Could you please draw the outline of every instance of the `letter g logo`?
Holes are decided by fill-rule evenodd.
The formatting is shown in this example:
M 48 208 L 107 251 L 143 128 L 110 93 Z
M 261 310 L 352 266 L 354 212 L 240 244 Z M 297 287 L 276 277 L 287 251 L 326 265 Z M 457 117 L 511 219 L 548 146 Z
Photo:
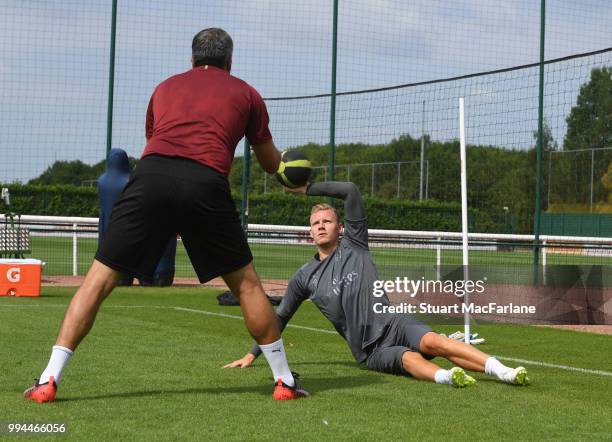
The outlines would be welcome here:
M 9 268 L 7 272 L 6 276 L 9 282 L 16 283 L 20 282 L 20 273 L 21 269 L 17 267 L 13 267 L 15 268 Z

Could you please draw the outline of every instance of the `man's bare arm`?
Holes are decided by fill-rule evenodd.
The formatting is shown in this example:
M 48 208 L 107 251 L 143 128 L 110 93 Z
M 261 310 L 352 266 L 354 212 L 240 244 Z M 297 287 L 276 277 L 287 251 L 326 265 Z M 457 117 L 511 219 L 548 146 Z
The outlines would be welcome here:
M 277 149 L 272 139 L 270 140 L 258 145 L 252 146 L 253 151 L 259 163 L 266 173 L 272 174 L 277 171 L 280 164 L 281 157 L 280 153 Z

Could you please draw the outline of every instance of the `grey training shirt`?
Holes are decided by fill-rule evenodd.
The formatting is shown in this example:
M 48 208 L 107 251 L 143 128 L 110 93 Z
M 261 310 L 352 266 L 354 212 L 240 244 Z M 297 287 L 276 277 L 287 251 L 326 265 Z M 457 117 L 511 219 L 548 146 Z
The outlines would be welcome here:
M 362 199 L 358 187 L 351 182 L 325 182 L 311 184 L 306 195 L 317 196 L 326 196 L 344 199 L 344 235 L 335 251 L 322 261 L 317 254 L 297 271 L 290 281 L 285 296 L 276 311 L 281 332 L 304 300 L 310 299 L 347 342 L 355 359 L 359 362 L 365 361 L 367 355 L 364 350 L 384 334 L 390 319 L 390 315 L 374 314 L 373 303 L 389 304 L 386 296 L 376 298 L 372 296 L 373 282 L 378 279 L 378 273 L 369 251 L 368 240 L 367 219 Z M 250 350 L 253 355 L 258 356 L 261 352 L 257 344 Z

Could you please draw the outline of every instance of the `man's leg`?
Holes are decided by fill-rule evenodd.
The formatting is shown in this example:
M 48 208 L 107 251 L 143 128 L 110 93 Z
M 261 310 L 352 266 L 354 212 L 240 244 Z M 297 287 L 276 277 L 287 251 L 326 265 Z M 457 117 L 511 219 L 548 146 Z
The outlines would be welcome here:
M 420 352 L 429 355 L 443 357 L 467 369 L 475 371 L 484 372 L 486 361 L 490 356 L 472 346 L 459 341 L 442 336 L 434 332 L 429 332 L 422 337 L 419 346 Z
M 408 374 L 416 379 L 450 385 L 456 387 L 467 387 L 476 383 L 474 379 L 466 374 L 462 368 L 458 367 L 454 367 L 449 370 L 443 369 L 434 363 L 424 358 L 423 355 L 404 346 L 392 344 L 397 342 L 393 337 L 387 336 L 371 354 L 367 357 L 366 364 L 369 369 L 381 372 L 399 375 L 404 375 Z
M 461 358 L 456 356 L 450 356 L 446 358 L 455 364 L 463 368 L 470 371 L 481 372 L 485 371 L 480 363 L 474 362 L 470 360 Z
M 292 387 L 295 383 L 286 359 L 284 347 L 280 335 L 276 316 L 266 296 L 260 281 L 251 263 L 238 270 L 222 276 L 232 293 L 238 297 L 247 329 L 260 346 L 273 372 L 275 381 L 281 380 Z
M 472 371 L 482 372 L 496 377 L 505 382 L 521 385 L 525 385 L 529 383 L 526 370 L 524 367 L 511 368 L 506 366 L 493 357 L 484 353 L 476 348 L 463 342 L 448 338 L 440 335 L 434 332 L 429 332 L 422 337 L 419 346 L 419 351 L 427 355 L 444 357 L 459 366 Z
M 444 369 L 424 358 L 419 352 L 407 351 L 402 354 L 402 363 L 405 371 L 416 379 L 437 382 L 435 383 L 449 385 L 460 388 L 471 386 L 476 384 L 475 379 L 467 375 L 463 369 L 459 367 L 454 367 L 449 370 Z
M 440 367 L 434 363 L 425 359 L 419 352 L 405 351 L 402 356 L 402 363 L 404 370 L 417 380 L 435 381 L 435 375 L 438 370 L 440 370 Z
M 99 308 L 102 302 L 108 295 L 119 281 L 121 274 L 96 260 L 95 259 L 83 283 L 72 299 L 67 310 L 48 364 L 36 384 L 27 390 L 23 395 L 28 399 L 38 402 L 48 402 L 54 400 L 57 386 L 61 380 L 64 368 L 76 348 L 92 327 Z
M 57 384 L 61 381 L 62 373 L 65 365 L 76 348 L 92 327 L 99 308 L 102 302 L 119 281 L 121 274 L 96 260 L 95 259 L 83 283 L 72 299 L 67 310 L 48 365 L 38 381 L 42 384 L 48 382 L 52 375 Z
M 56 345 L 64 347 L 74 351 L 81 341 L 88 333 L 93 325 L 96 316 L 100 306 L 103 301 L 112 291 L 121 277 L 121 273 L 96 260 L 95 259 L 83 283 L 74 296 L 71 301 L 68 308 L 57 339 Z

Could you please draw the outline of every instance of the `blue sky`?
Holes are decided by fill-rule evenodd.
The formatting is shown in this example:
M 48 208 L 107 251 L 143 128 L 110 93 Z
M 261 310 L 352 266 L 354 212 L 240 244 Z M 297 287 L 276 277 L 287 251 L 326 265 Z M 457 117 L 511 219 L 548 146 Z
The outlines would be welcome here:
M 222 26 L 232 35 L 235 45 L 233 73 L 254 85 L 266 97 L 324 94 L 330 91 L 332 6 L 331 0 L 291 1 L 263 0 L 188 1 L 118 0 L 118 13 L 113 146 L 125 148 L 131 156 L 139 156 L 144 145 L 144 116 L 148 99 L 155 85 L 170 75 L 188 69 L 191 38 L 200 28 Z M 27 180 L 38 175 L 56 160 L 81 160 L 92 164 L 104 158 L 106 142 L 106 120 L 111 1 L 66 0 L 61 2 L 4 0 L 0 26 L 0 83 L 0 181 Z M 437 79 L 538 61 L 539 31 L 539 2 L 524 0 L 501 1 L 477 0 L 440 1 L 339 0 L 338 91 L 358 90 Z M 456 138 L 456 97 L 466 96 L 469 142 L 527 149 L 531 143 L 537 115 L 537 68 L 522 72 L 380 93 L 338 98 L 337 142 L 385 142 L 404 133 L 420 136 L 423 104 L 425 100 L 425 129 L 435 140 Z M 612 3 L 606 0 L 548 1 L 546 55 L 548 59 L 612 46 Z M 279 147 L 284 148 L 312 141 L 322 143 L 328 140 L 329 104 L 328 98 L 297 101 L 269 102 L 272 132 Z M 610 54 L 548 67 L 546 114 L 556 138 L 562 140 L 565 129 L 564 120 L 591 68 L 610 63 Z

